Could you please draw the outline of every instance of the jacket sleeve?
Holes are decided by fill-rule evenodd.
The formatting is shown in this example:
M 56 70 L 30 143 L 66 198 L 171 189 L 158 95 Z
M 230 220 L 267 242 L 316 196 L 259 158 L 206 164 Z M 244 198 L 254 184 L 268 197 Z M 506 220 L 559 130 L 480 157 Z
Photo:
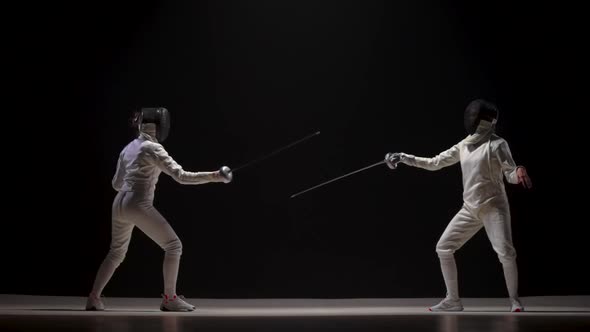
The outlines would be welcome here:
M 517 172 L 518 167 L 513 159 L 508 143 L 504 139 L 496 149 L 495 153 L 501 165 L 501 169 L 507 181 L 512 184 L 517 184 L 518 182 Z
M 440 170 L 441 169 L 455 164 L 460 161 L 460 152 L 458 144 L 447 150 L 440 153 L 434 157 L 430 158 L 420 157 L 415 156 L 406 154 L 404 159 L 403 157 L 401 161 L 406 164 L 410 166 L 421 168 L 432 171 Z
M 194 185 L 212 182 L 222 182 L 222 179 L 217 172 L 191 172 L 183 170 L 182 166 L 177 163 L 168 153 L 161 144 L 154 144 L 151 148 L 151 152 L 158 167 L 166 174 L 172 177 L 177 182 L 181 184 L 189 184 Z

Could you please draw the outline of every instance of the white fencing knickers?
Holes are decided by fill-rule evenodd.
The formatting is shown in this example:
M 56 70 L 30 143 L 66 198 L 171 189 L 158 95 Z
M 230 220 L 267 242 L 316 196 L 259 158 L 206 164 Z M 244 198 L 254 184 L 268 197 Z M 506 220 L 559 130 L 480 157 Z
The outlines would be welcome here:
M 484 227 L 488 237 L 503 266 L 504 274 L 509 296 L 512 300 L 518 298 L 518 274 L 516 262 L 516 252 L 513 246 L 512 241 L 510 214 L 508 204 L 501 199 L 497 199 L 476 209 L 471 208 L 464 204 L 461 209 L 450 222 L 437 244 L 436 251 L 440 259 L 441 267 L 447 290 L 447 296 L 453 299 L 459 299 L 456 264 L 454 257 L 454 252 L 459 249 L 483 227 Z
M 92 291 L 95 295 L 99 296 L 117 268 L 124 259 L 127 252 L 133 230 L 136 226 L 163 249 L 165 253 L 163 265 L 164 294 L 176 294 L 176 285 L 182 248 L 181 241 L 167 221 L 153 206 L 153 193 L 136 191 L 120 191 L 115 198 L 112 207 L 112 238 L 109 252 L 99 268 Z

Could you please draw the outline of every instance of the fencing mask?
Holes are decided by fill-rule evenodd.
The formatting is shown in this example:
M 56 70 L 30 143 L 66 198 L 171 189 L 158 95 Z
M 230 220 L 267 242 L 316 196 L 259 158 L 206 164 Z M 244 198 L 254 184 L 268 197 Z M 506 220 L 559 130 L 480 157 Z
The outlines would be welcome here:
M 470 135 L 474 134 L 478 127 L 481 120 L 490 121 L 494 126 L 497 121 L 499 113 L 497 107 L 493 104 L 489 102 L 482 99 L 478 99 L 473 101 L 466 107 L 464 115 L 464 122 L 465 128 Z
M 139 121 L 140 131 L 142 125 L 147 124 L 154 124 L 156 128 L 155 132 L 155 136 L 158 142 L 163 142 L 167 137 L 169 133 L 170 127 L 170 113 L 167 109 L 162 107 L 156 108 L 142 108 L 139 117 L 140 117 Z

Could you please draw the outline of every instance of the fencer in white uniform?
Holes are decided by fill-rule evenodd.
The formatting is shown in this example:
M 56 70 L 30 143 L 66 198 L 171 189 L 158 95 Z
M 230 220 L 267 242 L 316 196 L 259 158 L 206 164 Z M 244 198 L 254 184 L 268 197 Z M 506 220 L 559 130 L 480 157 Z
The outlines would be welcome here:
M 498 110 L 493 104 L 484 100 L 475 100 L 468 105 L 465 112 L 465 127 L 470 135 L 449 149 L 432 158 L 425 158 L 403 153 L 390 153 L 385 157 L 389 168 L 396 169 L 398 162 L 432 171 L 460 163 L 462 172 L 463 190 L 463 206 L 450 222 L 436 246 L 448 295 L 438 304 L 428 309 L 432 311 L 462 311 L 463 307 L 459 296 L 456 264 L 453 254 L 483 227 L 502 265 L 511 304 L 511 311 L 516 312 L 525 310 L 518 297 L 518 275 L 515 250 L 512 242 L 510 208 L 504 184 L 503 177 L 511 184 L 521 184 L 526 187 L 531 187 L 531 181 L 524 167 L 516 165 L 511 154 L 507 141 L 495 134 L 495 126 L 498 116 Z
M 168 134 L 170 114 L 165 108 L 146 108 L 136 114 L 134 121 L 139 129 L 139 135 L 124 148 L 120 154 L 112 184 L 113 188 L 118 192 L 112 205 L 112 232 L 110 249 L 99 269 L 87 301 L 86 310 L 104 310 L 104 304 L 101 298 L 101 293 L 116 269 L 124 259 L 129 245 L 133 229 L 137 227 L 161 247 L 164 251 L 163 273 L 164 287 L 163 298 L 160 309 L 164 311 L 192 311 L 196 308 L 185 301 L 183 297 L 176 294 L 176 285 L 182 248 L 182 244 L 179 238 L 165 218 L 153 206 L 154 194 L 159 175 L 163 172 L 182 184 L 195 185 L 213 182 L 230 183 L 233 176 L 227 167 L 215 172 L 189 172 L 184 170 L 168 153 L 161 144 Z

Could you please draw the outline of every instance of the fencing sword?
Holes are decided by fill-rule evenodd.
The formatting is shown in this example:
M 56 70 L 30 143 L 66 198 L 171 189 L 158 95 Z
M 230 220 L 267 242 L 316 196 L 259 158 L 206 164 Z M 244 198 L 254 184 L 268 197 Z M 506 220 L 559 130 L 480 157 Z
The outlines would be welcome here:
M 320 134 L 320 131 L 316 132 L 289 144 L 273 151 L 259 158 L 250 161 L 234 169 L 233 172 L 235 172 L 241 169 L 248 167 L 252 165 L 268 158 L 296 145 L 301 143 L 307 140 Z
M 330 180 L 324 182 L 310 188 L 304 190 L 292 195 L 290 198 L 294 198 L 300 195 L 305 193 L 316 189 L 328 184 L 344 178 L 355 174 L 383 164 L 388 164 L 389 167 L 393 169 L 397 168 L 397 164 L 400 162 L 399 159 L 392 159 L 392 154 L 388 153 L 385 157 L 385 159 L 365 167 L 361 168 Z
M 316 189 L 328 184 L 344 178 L 360 172 L 364 171 L 382 164 L 384 164 L 387 162 L 384 160 L 378 162 L 362 168 L 351 172 L 341 176 L 335 178 L 319 184 L 310 188 L 304 190 L 292 195 L 290 198 L 294 198 L 300 195 L 305 193 Z
M 310 139 L 320 134 L 320 130 L 291 143 L 277 149 L 267 154 L 253 160 L 247 162 L 233 169 L 233 170 L 226 166 L 221 167 L 219 171 L 229 182 L 233 177 L 233 173 L 267 159 L 281 152 Z

